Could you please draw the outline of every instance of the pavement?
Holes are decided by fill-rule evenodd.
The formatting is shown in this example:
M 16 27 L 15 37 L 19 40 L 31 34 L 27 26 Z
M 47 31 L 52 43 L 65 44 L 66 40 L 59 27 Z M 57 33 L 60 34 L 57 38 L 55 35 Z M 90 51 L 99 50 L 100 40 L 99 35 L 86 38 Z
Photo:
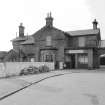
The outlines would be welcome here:
M 0 101 L 0 105 L 105 105 L 105 74 L 104 72 L 88 71 L 84 70 L 80 72 L 67 71 L 63 71 L 63 70 L 61 71 L 55 71 L 48 73 L 30 76 L 15 77 L 14 79 L 18 79 L 24 81 L 28 81 L 26 82 L 33 84 L 28 87 L 11 95 L 8 97 L 6 97 Z M 34 82 L 36 79 L 36 83 Z M 56 76 L 53 75 L 57 74 L 56 75 Z M 42 75 L 43 77 L 40 76 Z M 43 78 L 44 77 L 46 78 Z M 39 78 L 41 79 L 38 79 Z M 38 80 L 40 81 L 37 81 Z
M 0 100 L 1 100 L 11 95 L 15 94 L 15 93 L 20 91 L 30 86 L 39 82 L 48 78 L 61 75 L 66 74 L 71 72 L 68 71 L 54 71 L 46 73 L 32 75 L 20 76 L 13 77 L 4 79 L 0 79 Z
M 80 73 L 97 73 L 101 74 L 99 73 L 104 74 L 105 72 L 105 70 L 101 69 L 95 70 L 80 70 L 82 69 L 78 70 L 77 69 L 73 70 L 75 69 L 72 69 L 68 70 L 59 70 L 53 71 L 46 73 L 32 75 L 20 76 L 13 77 L 4 79 L 0 79 L 0 100 L 6 99 L 5 98 L 10 96 L 20 91 L 24 90 L 24 89 L 29 87 L 30 86 L 34 84 L 36 84 L 42 81 L 51 77 L 58 76 L 66 74 L 78 73 L 82 74 Z

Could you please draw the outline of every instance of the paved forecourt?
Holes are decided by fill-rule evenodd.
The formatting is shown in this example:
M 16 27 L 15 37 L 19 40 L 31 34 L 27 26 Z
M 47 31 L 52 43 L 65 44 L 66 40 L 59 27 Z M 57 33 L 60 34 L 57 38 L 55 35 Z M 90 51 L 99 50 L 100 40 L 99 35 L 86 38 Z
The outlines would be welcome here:
M 68 71 L 59 71 L 53 72 L 51 73 L 55 73 L 58 75 L 59 73 L 63 74 L 64 72 L 64 75 L 57 76 L 50 78 L 48 78 L 36 84 L 34 84 L 25 89 L 14 94 L 0 101 L 0 105 L 105 105 L 105 72 L 98 72 L 94 71 L 90 72 L 83 70 L 85 71 L 79 72 L 74 72 L 76 73 L 71 72 L 67 73 Z M 33 82 L 34 77 L 28 76 L 30 77 L 20 78 L 20 79 L 24 80 L 24 78 L 27 82 Z M 42 74 L 45 75 L 49 75 L 47 74 Z M 31 80 L 32 78 L 32 81 Z

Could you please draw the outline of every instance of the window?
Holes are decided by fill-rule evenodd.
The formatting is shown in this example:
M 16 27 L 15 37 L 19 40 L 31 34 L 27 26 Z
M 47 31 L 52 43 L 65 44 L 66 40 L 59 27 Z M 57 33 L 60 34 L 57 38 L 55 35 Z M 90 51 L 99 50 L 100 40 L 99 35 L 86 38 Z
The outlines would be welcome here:
M 53 55 L 46 55 L 46 57 L 45 61 L 48 62 L 53 62 Z
M 51 40 L 52 42 L 51 36 L 47 36 L 46 39 L 46 46 L 51 46 L 52 44 Z
M 85 54 L 81 55 L 79 55 L 78 60 L 80 64 L 88 64 L 88 56 Z
M 85 37 L 79 37 L 78 41 L 79 39 L 79 47 L 84 47 L 85 45 Z
M 45 51 L 41 51 L 40 61 L 43 62 L 53 62 L 55 60 L 55 56 L 54 52 L 46 50 Z

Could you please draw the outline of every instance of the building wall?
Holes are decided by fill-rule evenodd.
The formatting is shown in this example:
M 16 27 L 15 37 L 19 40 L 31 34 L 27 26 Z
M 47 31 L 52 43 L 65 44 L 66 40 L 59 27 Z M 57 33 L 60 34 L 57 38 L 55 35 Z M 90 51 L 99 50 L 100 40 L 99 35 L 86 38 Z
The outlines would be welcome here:
M 100 64 L 100 56 L 98 50 L 99 49 L 93 49 L 93 68 L 99 68 Z
M 92 69 L 93 67 L 93 50 L 92 49 L 88 49 L 88 69 Z
M 64 39 L 66 39 L 65 34 L 61 31 L 57 29 L 53 28 L 49 29 L 46 28 L 45 30 L 41 29 L 43 30 L 38 32 L 33 36 L 35 39 L 35 45 L 37 45 L 33 48 L 38 50 L 35 52 L 37 53 L 36 56 L 38 54 L 37 60 L 40 61 L 40 55 L 39 55 L 41 50 L 44 49 L 49 50 L 47 49 L 46 48 L 46 47 L 50 47 L 50 50 L 51 48 L 53 53 L 53 48 L 55 48 L 56 49 L 55 62 L 58 61 L 64 61 L 64 47 L 65 49 L 67 45 L 67 41 Z M 50 36 L 52 38 L 50 40 L 51 42 L 52 43 L 48 42 L 50 45 L 47 44 L 47 40 Z
M 42 49 L 46 50 L 46 52 L 47 52 L 51 51 L 50 52 L 54 53 L 55 59 L 54 57 L 54 62 L 65 62 L 65 48 L 70 47 L 71 49 L 75 49 L 83 47 L 85 51 L 85 49 L 89 48 L 87 47 L 92 47 L 92 48 L 97 46 L 97 42 L 96 44 L 97 39 L 96 39 L 97 37 L 93 35 L 94 36 L 80 36 L 70 37 L 62 36 L 65 34 L 60 31 L 59 32 L 55 30 L 52 31 L 47 33 L 46 32 L 42 34 L 40 32 L 40 34 L 45 36 L 37 38 L 35 39 L 37 39 L 34 45 L 22 45 L 22 47 L 21 47 L 24 53 L 25 52 L 27 54 L 33 54 L 35 55 L 31 58 L 34 58 L 34 61 L 38 62 L 41 61 L 41 53 Z M 77 53 L 75 53 L 75 68 L 95 68 L 99 67 L 99 56 L 96 54 L 98 54 L 96 50 L 93 51 L 93 49 L 89 49 L 87 52 L 88 59 L 88 63 L 84 64 L 78 62 L 79 58 L 82 55 Z M 52 42 L 48 42 L 50 44 L 48 47 L 47 41 L 47 37 L 49 36 L 51 37 L 50 41 Z M 46 49 L 47 48 L 45 47 L 56 48 L 56 51 L 52 49 L 53 50 Z M 62 37 L 59 36 L 61 35 Z
M 61 39 L 59 38 L 58 40 L 57 38 L 52 36 L 51 43 L 50 49 L 51 48 L 56 48 L 56 51 L 52 49 L 51 51 L 55 54 L 55 57 L 54 62 L 65 62 L 65 49 L 66 47 L 75 48 L 75 49 L 81 47 L 87 48 L 87 45 L 91 47 L 96 46 L 94 43 L 90 43 L 89 41 L 92 40 L 96 40 L 95 38 L 97 37 L 92 36 L 92 38 L 91 40 L 91 36 L 90 38 L 89 36 L 83 37 L 85 36 L 79 37 L 72 37 L 68 39 L 70 40 L 65 39 L 67 38 Z M 46 42 L 46 38 L 42 40 L 41 38 L 34 44 L 36 45 L 23 45 L 22 48 L 23 51 L 28 54 L 32 54 L 32 53 L 34 54 L 33 59 L 34 57 L 34 61 L 38 62 L 41 61 L 41 50 L 43 49 L 47 51 L 45 52 L 49 52 L 49 49 L 45 49 L 46 47 L 50 47 L 48 46 L 47 46 Z M 95 68 L 99 66 L 98 58 L 97 53 L 95 50 L 93 54 L 93 50 L 91 49 L 90 48 L 87 52 L 88 59 L 88 63 L 86 64 L 79 64 L 78 60 L 80 55 L 81 54 L 76 53 L 78 54 L 75 54 L 75 68 Z M 49 35 L 45 36 L 46 37 Z M 49 34 L 50 36 L 50 33 Z
M 13 44 L 13 48 L 14 50 L 18 50 L 21 49 L 21 43 L 24 41 L 13 41 L 12 44 Z
M 96 36 L 87 36 L 86 39 L 86 47 L 97 47 L 98 45 L 97 46 L 98 40 Z
M 97 47 L 98 45 L 98 41 L 97 36 L 93 35 L 87 36 L 89 35 L 85 36 L 77 36 L 71 37 L 69 43 L 68 41 L 69 47 L 75 48 L 82 47 Z
M 71 37 L 69 43 L 68 41 L 68 46 L 72 48 L 77 48 L 78 46 L 78 37 Z
M 35 60 L 33 61 L 40 62 L 38 61 L 43 61 L 42 58 L 43 53 L 45 55 L 49 53 L 50 54 L 54 55 L 54 59 L 53 62 L 65 62 L 65 59 L 67 59 L 68 55 L 65 54 L 65 49 L 74 50 L 84 50 L 84 51 L 88 50 L 86 51 L 88 52 L 78 53 L 78 51 L 70 58 L 74 59 L 73 57 L 75 57 L 75 69 L 76 68 L 85 66 L 89 68 L 97 67 L 95 66 L 96 64 L 98 68 L 98 55 L 97 51 L 93 50 L 93 48 L 97 48 L 98 46 L 98 42 L 100 39 L 100 34 L 97 36 L 96 34 L 92 35 L 89 34 L 89 35 L 85 33 L 85 35 L 79 35 L 73 36 L 69 35 L 66 33 L 52 26 L 52 20 L 50 23 L 51 26 L 47 25 L 42 28 L 32 35 L 32 36 L 34 39 L 35 43 L 33 44 L 21 45 L 22 39 L 19 41 L 14 41 L 13 44 L 13 48 L 17 50 L 22 49 L 22 50 L 27 58 L 29 62 L 31 58 Z M 82 60 L 82 58 L 85 59 L 85 53 L 88 60 L 88 63 L 84 64 L 83 64 L 80 62 L 77 61 L 80 59 Z M 71 61 L 72 62 L 73 60 L 72 59 Z M 24 39 L 23 41 L 25 41 Z M 83 62 L 85 63 L 85 61 Z
M 36 52 L 35 45 L 31 44 L 27 45 L 22 45 L 22 47 L 21 48 L 23 52 L 27 54 L 32 54 L 30 53 L 34 54 Z

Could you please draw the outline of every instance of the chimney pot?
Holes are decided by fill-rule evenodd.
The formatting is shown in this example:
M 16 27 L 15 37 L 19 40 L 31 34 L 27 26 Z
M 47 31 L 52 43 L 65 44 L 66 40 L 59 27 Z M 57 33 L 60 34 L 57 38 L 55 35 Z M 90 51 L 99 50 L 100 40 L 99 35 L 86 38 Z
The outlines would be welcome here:
M 48 27 L 52 27 L 53 25 L 53 19 L 51 15 L 51 12 L 47 14 L 46 21 L 46 26 Z
M 92 21 L 93 25 L 93 29 L 97 29 L 97 25 L 98 23 L 96 19 L 94 19 L 93 23 Z
M 21 24 L 20 22 L 19 31 L 19 37 L 24 37 L 24 29 L 25 29 L 22 22 Z

